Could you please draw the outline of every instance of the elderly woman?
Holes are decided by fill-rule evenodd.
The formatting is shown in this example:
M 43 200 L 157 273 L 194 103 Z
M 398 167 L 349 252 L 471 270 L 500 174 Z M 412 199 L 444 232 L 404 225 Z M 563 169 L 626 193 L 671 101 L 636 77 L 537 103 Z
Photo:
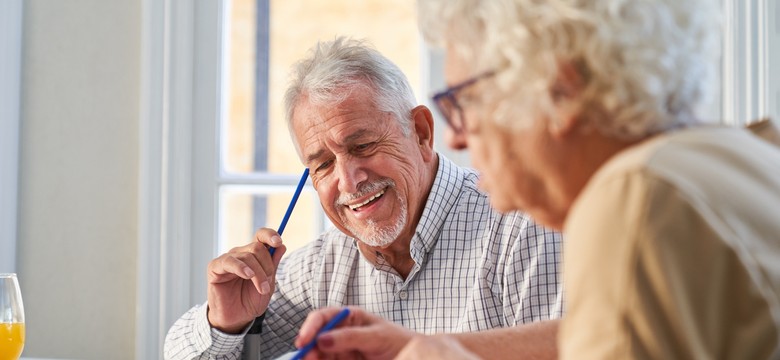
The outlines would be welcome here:
M 559 355 L 564 359 L 779 358 L 780 349 L 780 150 L 742 130 L 704 124 L 699 113 L 708 92 L 715 88 L 712 77 L 719 30 L 714 11 L 719 2 L 699 0 L 461 0 L 420 0 L 420 22 L 428 39 L 447 48 L 446 77 L 451 87 L 434 98 L 450 125 L 450 146 L 470 149 L 474 165 L 481 173 L 480 186 L 491 194 L 491 204 L 500 210 L 524 209 L 544 224 L 565 231 L 564 273 L 567 311 L 558 334 Z M 414 337 L 401 356 L 467 356 L 453 337 Z M 494 347 L 513 347 L 505 340 Z M 480 355 L 482 350 L 465 346 Z

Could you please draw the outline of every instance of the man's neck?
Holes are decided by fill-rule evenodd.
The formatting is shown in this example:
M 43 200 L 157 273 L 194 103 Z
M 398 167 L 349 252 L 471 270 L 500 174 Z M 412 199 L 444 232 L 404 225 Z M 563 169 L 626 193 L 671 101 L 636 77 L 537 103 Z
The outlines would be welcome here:
M 372 247 L 361 242 L 357 242 L 363 254 L 371 263 L 376 264 L 379 262 L 378 258 L 381 257 L 383 261 L 393 268 L 403 279 L 407 278 L 415 263 L 410 254 L 410 249 L 411 237 L 407 238 L 399 238 L 389 246 L 385 248 Z

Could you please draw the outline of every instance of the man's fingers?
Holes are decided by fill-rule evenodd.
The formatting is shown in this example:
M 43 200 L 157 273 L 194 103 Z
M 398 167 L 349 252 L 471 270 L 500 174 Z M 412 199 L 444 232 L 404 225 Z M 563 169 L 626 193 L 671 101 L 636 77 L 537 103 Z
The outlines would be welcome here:
M 248 264 L 241 260 L 234 254 L 227 253 L 212 261 L 209 265 L 209 273 L 218 277 L 217 282 L 221 282 L 222 278 L 221 275 L 234 275 L 244 279 L 248 279 L 255 275 L 256 271 Z
M 255 276 L 250 277 L 250 278 L 258 292 L 263 295 L 270 295 L 271 290 L 268 273 L 265 266 L 263 266 L 263 262 L 267 262 L 271 259 L 266 255 L 264 260 L 260 260 L 262 257 L 253 252 L 248 252 L 237 255 L 238 259 L 250 267 Z
M 255 238 L 256 242 L 267 245 L 271 247 L 278 247 L 282 245 L 282 240 L 279 234 L 275 230 L 268 228 L 259 228 L 255 233 Z
M 228 253 L 215 260 L 213 266 L 210 267 L 210 271 L 213 275 L 212 282 L 217 283 L 233 280 L 232 276 L 224 276 L 227 275 L 233 275 L 252 282 L 259 293 L 265 295 L 270 294 L 271 289 L 268 276 L 260 262 L 254 254 L 250 252 L 243 252 L 241 253 Z M 271 260 L 267 258 L 267 261 Z
M 283 256 L 286 252 L 286 246 L 284 245 L 280 245 L 282 246 L 277 247 L 275 252 L 273 256 L 273 259 L 274 269 L 278 268 L 280 262 Z M 274 273 L 275 275 L 275 270 Z
M 286 250 L 282 242 L 280 235 L 274 230 L 267 228 L 259 228 L 255 234 L 255 245 L 258 249 L 256 253 L 266 273 L 270 276 L 274 274 L 283 254 Z M 271 258 L 269 250 L 270 246 L 276 248 L 273 258 L 268 262 L 264 261 L 266 255 Z
M 243 246 L 233 248 L 227 253 L 213 260 L 209 265 L 209 282 L 217 284 L 236 280 L 236 277 L 246 280 L 250 280 L 259 294 L 268 295 L 272 293 L 273 286 L 272 281 L 278 265 L 286 250 L 277 232 L 267 228 L 261 228 L 255 232 L 255 241 Z M 269 246 L 276 246 L 277 250 L 272 258 L 269 252 Z

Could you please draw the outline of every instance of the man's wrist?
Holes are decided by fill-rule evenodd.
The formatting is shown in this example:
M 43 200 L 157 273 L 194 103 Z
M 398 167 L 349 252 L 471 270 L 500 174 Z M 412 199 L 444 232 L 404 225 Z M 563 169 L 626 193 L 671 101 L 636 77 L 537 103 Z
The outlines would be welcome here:
M 254 319 L 244 322 L 242 322 L 230 325 L 222 325 L 218 319 L 214 319 L 209 305 L 207 303 L 206 312 L 206 317 L 210 327 L 222 333 L 230 335 L 236 335 L 243 334 L 254 324 Z

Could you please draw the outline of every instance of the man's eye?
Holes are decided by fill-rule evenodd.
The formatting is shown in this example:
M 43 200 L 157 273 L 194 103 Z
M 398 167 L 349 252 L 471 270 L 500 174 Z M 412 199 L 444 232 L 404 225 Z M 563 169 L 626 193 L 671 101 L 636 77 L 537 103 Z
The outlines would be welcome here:
M 368 150 L 374 145 L 373 141 L 372 143 L 368 143 L 356 145 L 354 148 L 355 151 L 360 152 Z
M 316 167 L 315 171 L 319 171 L 327 169 L 331 164 L 332 164 L 333 160 L 329 160 L 320 164 L 320 165 Z

